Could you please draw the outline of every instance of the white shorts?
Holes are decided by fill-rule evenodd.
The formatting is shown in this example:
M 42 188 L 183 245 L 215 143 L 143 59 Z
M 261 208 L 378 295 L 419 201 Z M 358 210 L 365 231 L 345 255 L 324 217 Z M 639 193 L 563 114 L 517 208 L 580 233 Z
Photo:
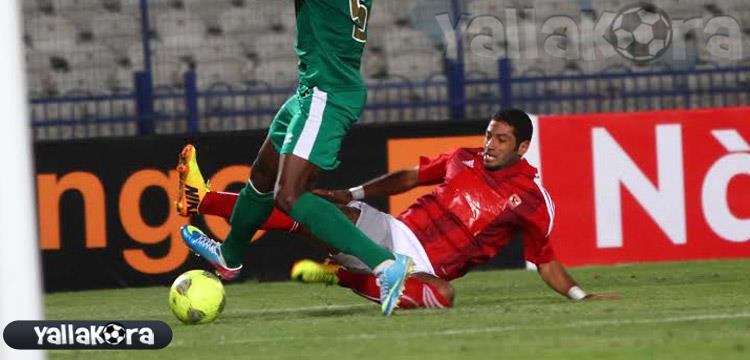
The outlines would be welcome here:
M 395 253 L 411 257 L 414 262 L 413 273 L 424 273 L 436 275 L 424 249 L 414 233 L 402 222 L 391 215 L 380 211 L 363 202 L 353 201 L 347 206 L 359 209 L 361 213 L 356 226 L 372 240 L 378 244 L 385 247 Z M 368 272 L 372 272 L 370 268 L 357 258 L 348 254 L 340 253 L 332 257 L 335 261 L 349 269 Z

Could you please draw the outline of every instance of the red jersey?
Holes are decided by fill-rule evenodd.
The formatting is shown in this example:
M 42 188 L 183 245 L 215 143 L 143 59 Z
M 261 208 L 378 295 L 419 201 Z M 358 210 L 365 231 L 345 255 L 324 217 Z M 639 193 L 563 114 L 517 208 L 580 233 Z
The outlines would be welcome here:
M 424 185 L 439 184 L 430 194 L 421 197 L 397 218 L 409 227 L 420 241 L 437 275 L 447 281 L 463 276 L 470 268 L 486 262 L 495 256 L 498 251 L 512 239 L 517 230 L 523 232 L 525 258 L 536 264 L 547 263 L 555 258 L 549 242 L 549 235 L 553 227 L 554 205 L 548 193 L 534 181 L 538 171 L 524 160 L 504 169 L 489 171 L 484 168 L 481 148 L 461 148 L 453 152 L 441 155 L 433 159 L 421 158 L 418 176 L 419 183 Z

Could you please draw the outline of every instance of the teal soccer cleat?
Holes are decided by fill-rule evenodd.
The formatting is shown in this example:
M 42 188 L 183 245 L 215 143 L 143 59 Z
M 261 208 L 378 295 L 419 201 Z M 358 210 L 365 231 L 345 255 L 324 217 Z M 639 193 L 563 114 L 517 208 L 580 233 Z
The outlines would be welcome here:
M 221 253 L 221 243 L 210 238 L 199 229 L 190 225 L 181 226 L 180 233 L 184 242 L 190 250 L 206 259 L 211 265 L 215 267 L 217 274 L 225 280 L 230 280 L 236 276 L 242 267 L 232 268 L 227 265 Z
M 377 278 L 377 282 L 380 288 L 381 309 L 384 316 L 389 316 L 397 306 L 404 289 L 407 277 L 412 272 L 413 266 L 413 260 L 409 257 L 404 255 L 396 254 L 395 262 L 387 268 L 376 274 Z

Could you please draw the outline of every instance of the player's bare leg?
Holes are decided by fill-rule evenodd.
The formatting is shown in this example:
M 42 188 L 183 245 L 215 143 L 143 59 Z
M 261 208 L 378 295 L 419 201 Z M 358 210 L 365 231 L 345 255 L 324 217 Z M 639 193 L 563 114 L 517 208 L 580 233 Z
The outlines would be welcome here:
M 252 170 L 250 176 L 250 181 L 257 190 L 264 193 L 269 193 L 273 191 L 277 176 L 280 157 L 278 150 L 273 145 L 269 137 L 267 138 L 262 145 L 256 158 L 252 166 Z
M 274 206 L 273 195 L 273 190 L 277 175 L 280 155 L 268 137 L 264 142 L 253 164 L 248 182 L 242 190 L 234 207 L 230 221 L 231 229 L 225 240 L 221 245 L 221 249 L 229 266 L 240 266 L 250 242 L 255 233 L 271 214 Z
M 302 260 L 295 263 L 291 270 L 291 279 L 306 283 L 322 283 L 333 285 L 340 283 L 338 273 L 342 271 L 342 277 L 350 279 L 348 283 L 344 282 L 346 286 L 361 296 L 379 303 L 378 288 L 373 275 L 352 272 L 348 276 L 339 264 L 327 263 L 320 263 L 310 260 Z M 420 273 L 415 273 L 406 281 L 405 290 L 408 299 L 402 298 L 399 304 L 400 308 L 439 308 L 452 306 L 453 298 L 453 288 L 448 282 L 428 274 Z M 310 231 L 297 223 L 287 215 L 276 209 L 261 227 L 265 230 L 284 230 L 296 233 L 315 245 L 332 254 L 337 254 L 338 250 L 331 247 L 314 237 Z M 220 193 L 208 192 L 200 204 L 200 214 L 221 216 L 229 220 L 231 212 L 239 195 L 231 193 Z M 337 205 L 341 211 L 349 220 L 352 224 L 356 224 L 361 214 L 360 209 L 341 205 Z
M 293 265 L 289 276 L 293 280 L 305 283 L 321 283 L 329 285 L 338 285 L 349 288 L 356 294 L 380 304 L 376 280 L 373 274 L 349 270 L 333 262 L 321 263 L 304 258 Z M 453 287 L 449 282 L 432 275 L 424 273 L 412 273 L 406 281 L 404 293 L 398 305 L 401 309 L 422 308 L 443 308 L 452 306 L 455 293 Z M 301 227 L 295 231 L 309 241 L 320 246 L 331 254 L 336 254 L 338 251 L 327 246 L 318 240 L 305 227 Z M 361 214 L 360 209 L 346 206 L 339 206 L 340 210 L 348 217 L 352 224 L 356 224 Z
M 230 220 L 231 227 L 230 232 L 224 242 L 220 243 L 208 237 L 197 228 L 190 226 L 186 226 L 181 229 L 181 234 L 186 244 L 191 250 L 205 258 L 216 268 L 218 273 L 227 280 L 236 276 L 242 266 L 242 260 L 249 245 L 250 240 L 258 229 L 270 216 L 274 208 L 273 189 L 278 164 L 279 154 L 268 138 L 264 143 L 254 163 L 250 179 L 237 198 Z
M 321 263 L 305 259 L 295 263 L 291 270 L 290 279 L 304 283 L 320 283 L 330 285 L 337 285 L 351 289 L 356 294 L 373 302 L 380 303 L 378 295 L 379 290 L 375 278 L 372 274 L 359 271 L 350 270 L 340 265 L 333 263 Z M 437 309 L 452 307 L 455 295 L 454 289 L 449 282 L 426 273 L 413 273 L 407 278 L 404 292 L 398 304 L 399 308 L 404 309 L 426 308 Z
M 371 240 L 361 231 L 333 204 L 307 191 L 307 184 L 320 172 L 317 167 L 305 159 L 293 154 L 286 154 L 281 157 L 279 174 L 275 191 L 276 205 L 309 230 L 313 236 L 330 246 L 360 259 L 377 274 L 380 292 L 379 297 L 383 314 L 387 316 L 394 310 L 404 288 L 406 276 L 411 272 L 412 260 L 406 256 L 396 255 Z
M 308 184 L 319 175 L 320 169 L 308 161 L 296 155 L 287 154 L 280 156 L 280 166 L 274 189 L 276 204 L 281 210 L 287 213 L 291 212 L 294 205 L 298 200 L 300 196 L 308 190 Z
M 336 229 L 335 236 L 341 229 L 340 224 L 342 221 L 365 239 L 364 247 L 352 250 L 350 245 L 343 250 L 352 253 L 356 251 L 383 251 L 387 256 L 391 256 L 390 252 L 380 247 L 364 236 L 353 224 L 360 210 L 348 208 L 344 212 L 337 210 L 336 206 L 308 192 L 309 185 L 320 171 L 317 167 L 301 158 L 291 155 L 282 157 L 282 170 L 277 181 L 275 198 L 281 209 L 294 214 L 305 216 L 303 211 L 300 215 L 299 208 L 295 208 L 301 197 L 306 195 L 317 203 L 319 208 L 330 213 L 323 219 L 311 219 L 318 229 L 331 236 L 330 229 Z M 231 236 L 221 246 L 194 227 L 183 227 L 182 235 L 186 242 L 193 250 L 207 258 L 226 279 L 235 275 L 241 266 L 231 267 L 230 254 L 243 254 L 248 242 L 236 242 Z M 375 269 L 381 275 L 383 288 L 387 290 L 382 292 L 384 314 L 388 315 L 394 308 L 404 286 L 404 280 L 411 267 L 411 260 L 401 256 L 399 262 L 384 260 L 376 263 Z M 234 199 L 229 193 L 219 197 L 213 194 L 217 201 L 207 208 L 226 215 L 227 205 L 220 202 L 235 201 L 234 208 L 231 219 L 233 233 L 240 222 L 237 213 L 247 211 L 239 205 L 243 198 L 242 193 Z M 252 177 L 244 191 L 256 196 L 260 194 L 254 183 L 259 183 L 261 187 L 268 188 L 268 177 L 257 177 L 257 173 L 265 176 L 271 164 L 263 161 L 269 158 L 261 154 L 256 162 L 256 167 Z M 331 216 L 340 223 L 336 227 L 327 227 L 324 223 L 331 220 Z M 318 238 L 314 227 L 310 232 L 310 239 Z M 326 241 L 323 245 L 329 249 L 338 246 Z M 347 244 L 334 236 L 333 240 L 339 244 Z M 263 225 L 268 226 L 268 213 L 265 217 Z M 314 213 L 319 212 L 315 207 L 311 207 Z M 283 217 L 277 216 L 276 222 Z M 208 205 L 200 203 L 204 208 Z M 264 150 L 269 147 L 264 145 Z

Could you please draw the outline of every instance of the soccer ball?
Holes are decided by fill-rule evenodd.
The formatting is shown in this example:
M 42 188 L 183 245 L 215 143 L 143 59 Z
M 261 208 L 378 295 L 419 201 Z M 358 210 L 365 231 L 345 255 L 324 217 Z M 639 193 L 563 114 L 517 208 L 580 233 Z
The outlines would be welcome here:
M 207 271 L 201 270 L 192 270 L 182 274 L 175 280 L 170 289 L 169 298 L 169 305 L 174 315 L 181 321 L 186 324 L 199 324 L 208 323 L 216 319 L 223 310 L 225 305 L 225 292 L 221 281 L 213 274 Z
M 125 329 L 122 325 L 115 323 L 108 323 L 103 330 L 103 336 L 106 343 L 112 345 L 117 345 L 121 343 L 125 338 Z
M 672 37 L 672 27 L 671 22 L 665 12 L 657 7 L 645 5 L 638 5 L 624 10 L 616 16 L 608 32 L 608 39 L 618 53 L 628 59 L 640 62 L 653 60 L 662 54 L 671 45 Z

